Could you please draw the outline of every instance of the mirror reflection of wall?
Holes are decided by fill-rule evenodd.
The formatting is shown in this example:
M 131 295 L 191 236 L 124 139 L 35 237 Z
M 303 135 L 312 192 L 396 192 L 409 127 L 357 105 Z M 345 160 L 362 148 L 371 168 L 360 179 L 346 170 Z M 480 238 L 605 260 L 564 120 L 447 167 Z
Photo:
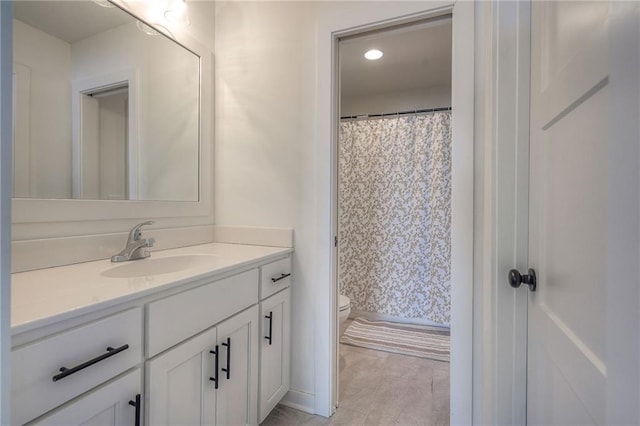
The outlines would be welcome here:
M 24 198 L 69 199 L 197 201 L 199 180 L 199 57 L 164 35 L 151 31 L 130 15 L 116 7 L 106 8 L 90 1 L 23 1 L 14 3 L 14 196 Z

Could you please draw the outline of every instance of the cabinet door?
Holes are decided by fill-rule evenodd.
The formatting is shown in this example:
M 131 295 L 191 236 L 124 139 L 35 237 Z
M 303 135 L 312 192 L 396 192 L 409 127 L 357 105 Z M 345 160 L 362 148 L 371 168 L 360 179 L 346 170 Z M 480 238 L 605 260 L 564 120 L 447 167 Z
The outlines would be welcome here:
M 269 413 L 286 394 L 290 386 L 290 289 L 286 289 L 261 302 L 260 321 L 261 325 L 260 338 L 260 423 Z
M 63 425 L 67 426 L 80 425 L 120 426 L 129 425 L 133 426 L 141 424 L 142 407 L 135 408 L 136 396 L 141 394 L 141 373 L 139 368 L 118 379 L 80 397 L 75 401 L 56 411 L 30 424 L 35 425 Z M 141 405 L 142 398 L 138 398 Z
M 148 425 L 215 425 L 215 402 L 216 398 L 215 381 L 210 380 L 217 377 L 215 369 L 216 359 L 215 349 L 216 345 L 216 329 L 212 328 L 157 357 L 147 362 L 148 419 Z
M 220 383 L 217 395 L 217 406 L 216 421 L 218 425 L 257 425 L 258 369 L 258 350 L 256 342 L 258 341 L 258 306 L 254 306 L 218 325 L 218 344 L 220 351 L 220 366 L 219 376 Z

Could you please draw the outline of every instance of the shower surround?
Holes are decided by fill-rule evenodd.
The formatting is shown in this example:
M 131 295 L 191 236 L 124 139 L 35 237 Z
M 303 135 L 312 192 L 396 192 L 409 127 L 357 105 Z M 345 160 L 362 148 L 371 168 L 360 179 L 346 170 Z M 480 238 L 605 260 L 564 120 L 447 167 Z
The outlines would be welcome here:
M 352 309 L 408 319 L 420 319 L 448 326 L 450 322 L 451 194 L 451 112 L 437 112 L 429 114 L 401 116 L 390 118 L 345 120 L 340 125 L 339 159 L 339 281 L 341 293 L 350 297 Z

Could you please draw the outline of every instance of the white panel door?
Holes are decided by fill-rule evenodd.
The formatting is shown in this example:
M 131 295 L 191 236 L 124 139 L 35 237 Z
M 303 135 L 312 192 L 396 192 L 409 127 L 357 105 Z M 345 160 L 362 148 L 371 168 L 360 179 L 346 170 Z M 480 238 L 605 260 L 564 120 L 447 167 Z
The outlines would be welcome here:
M 529 326 L 527 392 L 527 422 L 531 425 L 581 425 L 606 423 L 605 291 L 607 252 L 607 193 L 608 173 L 607 148 L 611 130 L 611 96 L 609 80 L 609 43 L 610 3 L 590 2 L 532 2 L 532 15 L 530 185 L 530 265 L 537 273 L 537 290 L 529 294 Z
M 219 380 L 219 387 L 217 393 L 216 425 L 252 425 L 257 424 L 257 402 L 258 392 L 257 388 L 258 374 L 258 349 L 257 345 L 258 337 L 258 306 L 256 305 L 218 325 L 218 347 L 220 352 L 218 376 Z
M 153 359 L 147 363 L 147 390 L 149 395 L 148 414 L 148 425 L 214 425 L 216 417 L 216 396 L 215 381 L 210 379 L 218 377 L 216 371 L 216 353 L 210 353 L 216 349 L 216 329 L 212 328 Z

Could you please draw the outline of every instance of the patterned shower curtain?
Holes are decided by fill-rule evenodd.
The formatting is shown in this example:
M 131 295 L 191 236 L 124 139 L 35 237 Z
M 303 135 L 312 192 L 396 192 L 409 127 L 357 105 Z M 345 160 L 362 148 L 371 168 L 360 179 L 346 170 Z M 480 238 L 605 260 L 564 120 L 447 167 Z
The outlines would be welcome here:
M 339 277 L 341 293 L 350 297 L 352 310 L 373 312 L 397 317 L 428 320 L 445 325 L 450 324 L 451 182 L 451 112 L 438 112 L 424 115 L 414 115 L 391 118 L 342 121 L 340 128 L 339 155 Z

